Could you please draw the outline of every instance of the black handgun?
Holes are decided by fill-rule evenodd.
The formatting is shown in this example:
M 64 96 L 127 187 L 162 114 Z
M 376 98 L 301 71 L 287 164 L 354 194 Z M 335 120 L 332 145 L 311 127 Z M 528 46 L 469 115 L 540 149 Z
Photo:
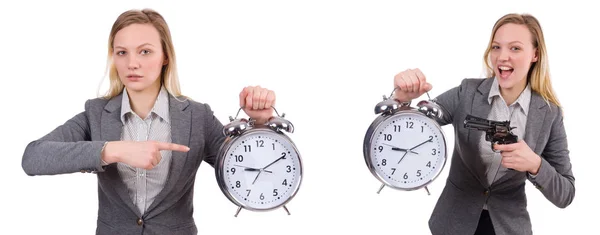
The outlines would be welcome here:
M 464 127 L 468 129 L 473 129 L 483 131 L 486 133 L 485 137 L 486 141 L 490 141 L 493 152 L 497 152 L 493 148 L 493 143 L 500 144 L 509 144 L 518 142 L 518 137 L 512 133 L 512 129 L 517 127 L 510 127 L 510 121 L 494 121 L 470 115 L 467 116 L 464 122 Z

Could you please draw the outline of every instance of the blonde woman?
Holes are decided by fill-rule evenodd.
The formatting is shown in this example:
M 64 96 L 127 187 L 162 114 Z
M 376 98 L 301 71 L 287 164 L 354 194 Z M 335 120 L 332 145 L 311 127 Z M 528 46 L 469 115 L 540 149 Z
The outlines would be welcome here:
M 484 54 L 484 60 L 488 73 L 487 79 L 464 79 L 460 85 L 441 94 L 434 99 L 441 107 L 445 115 L 440 125 L 452 124 L 455 132 L 455 142 L 448 179 L 429 220 L 429 226 L 432 234 L 508 234 L 513 235 L 532 234 L 532 226 L 526 206 L 525 181 L 529 181 L 551 202 L 558 207 L 565 208 L 573 201 L 575 193 L 574 181 L 560 103 L 554 93 L 551 85 L 548 61 L 542 28 L 536 18 L 527 14 L 507 14 L 498 20 L 493 28 L 488 47 Z M 510 121 L 519 142 L 511 144 L 494 145 L 495 153 L 481 131 L 466 129 L 463 123 L 467 114 L 495 121 Z M 394 97 L 401 102 L 409 102 L 433 88 L 419 69 L 410 69 L 395 75 L 394 84 L 398 89 Z
M 85 110 L 43 137 L 28 144 L 23 155 L 22 166 L 27 175 L 51 175 L 78 172 L 97 173 L 99 205 L 96 234 L 197 234 L 197 229 L 193 217 L 193 187 L 197 170 L 202 161 L 214 166 L 217 151 L 225 137 L 222 133 L 223 126 L 214 115 L 209 105 L 193 101 L 181 94 L 177 75 L 176 58 L 169 28 L 163 17 L 152 9 L 126 11 L 119 16 L 114 23 L 109 37 L 108 56 L 110 63 L 110 88 L 105 97 L 88 100 L 85 104 Z M 257 86 L 244 88 L 239 95 L 244 111 L 259 124 L 267 121 L 272 115 L 271 107 L 275 101 L 275 92 Z

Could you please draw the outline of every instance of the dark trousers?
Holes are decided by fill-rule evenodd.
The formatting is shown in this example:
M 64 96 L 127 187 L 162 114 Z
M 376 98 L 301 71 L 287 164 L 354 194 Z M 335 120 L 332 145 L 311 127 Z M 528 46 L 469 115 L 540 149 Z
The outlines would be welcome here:
M 475 235 L 495 235 L 495 232 L 493 226 L 488 210 L 482 210 L 482 212 L 479 221 L 478 226 L 474 234 Z

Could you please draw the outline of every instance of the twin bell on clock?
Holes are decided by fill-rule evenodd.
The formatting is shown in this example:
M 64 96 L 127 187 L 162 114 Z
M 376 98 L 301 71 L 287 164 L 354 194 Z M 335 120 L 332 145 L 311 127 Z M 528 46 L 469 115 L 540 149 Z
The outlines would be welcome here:
M 369 127 L 364 138 L 363 147 L 363 155 L 368 168 L 375 178 L 379 180 L 382 184 L 377 193 L 379 193 L 386 186 L 399 190 L 409 191 L 424 188 L 430 196 L 427 186 L 435 180 L 444 167 L 447 159 L 447 150 L 444 132 L 438 122 L 443 116 L 440 106 L 430 99 L 427 92 L 428 100 L 421 100 L 415 107 L 411 107 L 409 102 L 402 103 L 392 97 L 397 87 L 389 97 L 383 96 L 383 100 L 376 105 L 375 110 L 376 118 Z
M 285 114 L 280 115 L 274 107 L 277 117 L 273 117 L 263 125 L 256 125 L 252 119 L 236 118 L 243 107 L 238 110 L 235 118 L 229 117 L 230 122 L 224 126 L 223 133 L 227 138 L 220 148 L 215 167 L 217 182 L 221 190 L 230 201 L 238 206 L 235 218 L 242 209 L 254 211 L 267 211 L 282 207 L 290 214 L 286 205 L 296 194 L 300 186 L 302 178 L 302 163 L 299 151 L 294 143 L 285 133 L 293 133 L 294 129 L 293 124 L 284 118 Z

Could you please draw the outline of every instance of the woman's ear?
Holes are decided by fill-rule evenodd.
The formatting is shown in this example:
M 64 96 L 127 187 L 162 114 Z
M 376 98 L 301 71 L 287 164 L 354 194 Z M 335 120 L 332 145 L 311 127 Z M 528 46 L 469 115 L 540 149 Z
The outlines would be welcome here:
M 164 60 L 163 61 L 163 66 L 168 64 L 169 62 L 169 58 L 166 54 L 165 52 L 163 55 Z
M 537 52 L 539 52 L 537 48 L 536 47 L 534 54 L 534 58 L 533 56 L 532 62 L 537 62 L 538 60 L 538 56 L 539 58 L 538 54 L 540 54 Z

